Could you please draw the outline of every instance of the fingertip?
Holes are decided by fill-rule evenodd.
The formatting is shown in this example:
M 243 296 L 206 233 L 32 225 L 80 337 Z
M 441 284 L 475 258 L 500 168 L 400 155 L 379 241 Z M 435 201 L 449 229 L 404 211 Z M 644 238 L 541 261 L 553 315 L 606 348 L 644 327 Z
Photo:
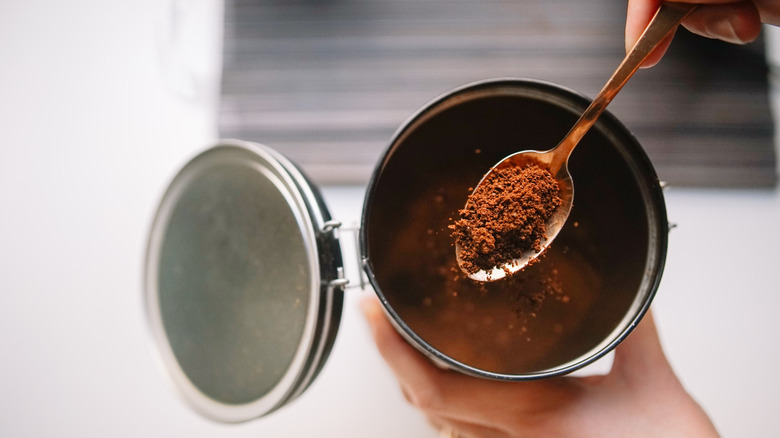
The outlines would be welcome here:
M 625 50 L 627 54 L 636 43 L 650 22 L 661 3 L 661 0 L 629 0 L 627 4 L 625 35 Z M 643 68 L 656 64 L 663 54 L 663 51 L 655 51 L 642 65 Z
M 657 50 L 648 55 L 639 67 L 639 69 L 647 69 L 653 67 L 658 64 L 665 54 L 665 50 Z
M 671 371 L 660 340 L 652 313 L 649 310 L 633 331 L 616 349 L 613 365 L 613 372 L 630 380 L 635 380 L 641 382 L 650 382 L 649 376 Z
M 376 298 L 370 295 L 364 295 L 359 298 L 358 304 L 361 310 L 367 320 L 371 320 L 379 304 Z
M 729 23 L 728 25 L 731 29 L 733 42 L 737 44 L 747 44 L 757 39 L 761 31 L 761 20 L 758 11 L 751 2 L 750 7 L 744 9 L 741 13 L 733 15 L 729 18 Z
M 369 295 L 364 295 L 359 298 L 358 305 L 364 317 L 367 322 L 372 335 L 376 340 L 378 331 L 381 330 L 380 325 L 384 316 L 382 313 L 381 305 L 376 297 Z
M 373 296 L 362 296 L 359 301 L 359 306 L 368 324 L 375 343 L 383 356 L 387 355 L 388 351 L 397 349 L 396 344 L 404 342 L 390 324 L 383 311 L 381 304 L 377 298 Z
M 414 402 L 417 398 L 416 393 L 422 388 L 428 388 L 436 373 L 433 363 L 416 351 L 399 333 L 391 323 L 384 311 L 382 305 L 376 297 L 370 296 L 360 297 L 359 305 L 368 323 L 375 344 L 379 353 L 388 365 L 401 384 L 402 388 L 406 387 L 411 390 L 405 395 Z
M 667 51 L 675 35 L 676 31 L 673 31 L 671 35 L 668 36 L 657 45 L 655 49 L 650 52 L 640 66 L 643 69 L 652 67 L 659 63 Z M 626 53 L 628 53 L 633 49 L 633 45 L 631 46 L 627 46 Z M 636 44 L 636 40 L 632 43 Z

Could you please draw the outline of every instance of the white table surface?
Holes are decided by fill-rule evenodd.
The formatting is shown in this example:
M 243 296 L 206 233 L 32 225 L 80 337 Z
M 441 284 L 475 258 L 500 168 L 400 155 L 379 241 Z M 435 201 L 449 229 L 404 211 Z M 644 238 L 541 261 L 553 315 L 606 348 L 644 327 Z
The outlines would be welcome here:
M 299 399 L 272 416 L 239 425 L 222 425 L 203 419 L 186 407 L 169 389 L 152 361 L 142 307 L 141 284 L 145 239 L 156 204 L 169 179 L 186 160 L 216 140 L 215 104 L 219 47 L 205 44 L 198 51 L 178 50 L 179 58 L 169 56 L 181 33 L 171 32 L 170 5 L 187 3 L 194 11 L 198 39 L 218 41 L 219 1 L 211 0 L 171 3 L 143 0 L 134 2 L 5 0 L 0 6 L 0 276 L 0 437 L 174 437 L 283 437 L 324 436 L 357 437 L 435 437 L 421 416 L 404 402 L 387 368 L 376 353 L 356 304 L 361 291 L 349 290 L 342 327 L 329 362 L 317 382 Z M 775 369 L 780 360 L 780 293 L 780 197 L 775 190 L 700 190 L 671 188 L 667 193 L 669 219 L 679 225 L 671 234 L 667 267 L 654 307 L 666 351 L 685 385 L 711 415 L 724 436 L 771 437 L 780 429 L 780 377 Z M 359 219 L 363 187 L 327 187 L 324 194 L 334 216 L 348 223 Z

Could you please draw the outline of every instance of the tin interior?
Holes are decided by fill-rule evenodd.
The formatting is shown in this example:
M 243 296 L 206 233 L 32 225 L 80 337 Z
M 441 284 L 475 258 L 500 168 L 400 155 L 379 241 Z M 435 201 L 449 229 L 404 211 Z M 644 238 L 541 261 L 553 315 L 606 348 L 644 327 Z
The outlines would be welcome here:
M 500 379 L 538 378 L 570 372 L 601 356 L 623 339 L 647 309 L 659 282 L 665 257 L 667 225 L 662 194 L 653 168 L 636 140 L 615 118 L 606 113 L 575 150 L 569 163 L 575 186 L 574 206 L 567 224 L 541 261 L 505 282 L 481 284 L 466 279 L 458 269 L 448 227 L 474 185 L 491 166 L 510 153 L 528 149 L 544 150 L 556 145 L 589 102 L 581 96 L 552 84 L 506 80 L 485 82 L 463 88 L 436 101 L 412 118 L 398 133 L 371 180 L 365 205 L 362 242 L 368 275 L 398 328 L 415 346 L 437 360 L 469 374 Z

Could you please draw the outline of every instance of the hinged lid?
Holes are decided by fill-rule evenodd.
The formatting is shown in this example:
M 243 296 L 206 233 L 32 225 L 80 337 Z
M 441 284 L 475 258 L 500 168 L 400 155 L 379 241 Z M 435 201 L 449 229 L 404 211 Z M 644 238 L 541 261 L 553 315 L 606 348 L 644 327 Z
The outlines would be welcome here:
M 195 410 L 214 420 L 229 422 L 244 421 L 268 414 L 296 397 L 310 384 L 326 360 L 338 329 L 342 306 L 341 252 L 322 198 L 290 161 L 264 146 L 248 142 L 226 141 L 192 159 L 175 177 L 161 202 L 150 233 L 145 274 L 146 310 L 159 359 L 176 389 Z

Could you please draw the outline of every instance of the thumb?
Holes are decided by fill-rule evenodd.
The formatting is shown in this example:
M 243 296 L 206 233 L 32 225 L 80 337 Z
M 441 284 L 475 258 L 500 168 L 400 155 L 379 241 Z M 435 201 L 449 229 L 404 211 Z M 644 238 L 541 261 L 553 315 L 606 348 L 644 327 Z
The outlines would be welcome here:
M 674 375 L 662 348 L 652 313 L 648 311 L 633 332 L 616 348 L 611 375 L 622 378 L 630 382 L 639 383 L 646 382 L 650 384 L 657 380 L 653 378 L 663 374 Z
M 625 33 L 625 49 L 627 54 L 631 50 L 652 19 L 661 4 L 661 0 L 629 0 L 627 6 Z M 669 36 L 662 42 L 653 51 L 642 64 L 642 68 L 647 68 L 657 64 L 664 55 L 672 40 L 673 36 Z

